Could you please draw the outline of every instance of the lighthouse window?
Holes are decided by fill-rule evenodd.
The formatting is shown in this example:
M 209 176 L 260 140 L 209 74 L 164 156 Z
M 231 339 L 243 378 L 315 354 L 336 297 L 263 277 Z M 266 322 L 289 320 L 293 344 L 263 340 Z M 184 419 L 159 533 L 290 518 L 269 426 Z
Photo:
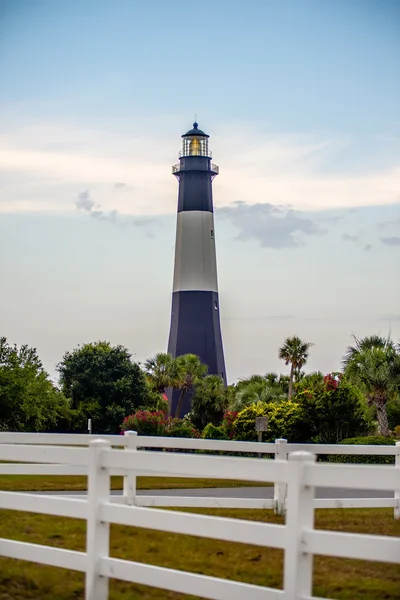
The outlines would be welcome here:
M 214 239 L 214 231 L 215 230 L 211 229 L 211 239 Z

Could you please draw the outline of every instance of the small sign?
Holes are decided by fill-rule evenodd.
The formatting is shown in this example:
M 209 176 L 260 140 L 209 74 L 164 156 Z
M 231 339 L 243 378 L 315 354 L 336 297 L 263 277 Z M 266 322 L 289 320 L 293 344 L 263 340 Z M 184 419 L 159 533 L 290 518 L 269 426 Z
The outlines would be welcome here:
M 267 431 L 268 427 L 268 417 L 256 417 L 255 422 L 255 430 L 259 432 Z

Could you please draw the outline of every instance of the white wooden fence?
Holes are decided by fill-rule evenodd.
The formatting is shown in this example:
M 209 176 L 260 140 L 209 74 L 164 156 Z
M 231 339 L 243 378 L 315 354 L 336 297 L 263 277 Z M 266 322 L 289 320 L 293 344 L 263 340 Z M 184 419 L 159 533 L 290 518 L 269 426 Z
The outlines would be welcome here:
M 313 554 L 394 563 L 400 563 L 400 539 L 392 537 L 314 530 L 314 486 L 365 489 L 400 490 L 400 466 L 338 465 L 315 463 L 315 454 L 299 451 L 290 454 L 287 460 L 263 460 L 175 453 L 156 453 L 128 449 L 123 452 L 110 446 L 110 441 L 93 439 L 88 447 L 65 447 L 46 445 L 0 444 L 0 461 L 14 461 L 67 467 L 81 465 L 88 474 L 88 499 L 81 499 L 0 491 L 0 508 L 83 519 L 87 520 L 86 553 L 0 538 L 0 555 L 78 571 L 85 573 L 85 600 L 107 600 L 109 579 L 113 578 L 216 600 L 312 600 Z M 110 501 L 110 473 L 119 470 L 128 474 L 161 473 L 178 477 L 225 478 L 259 482 L 274 481 L 287 486 L 286 525 L 279 525 L 115 504 Z M 283 590 L 263 587 L 109 557 L 109 539 L 111 523 L 267 547 L 284 549 L 284 567 Z
M 352 445 L 298 444 L 289 443 L 284 439 L 278 439 L 273 443 L 245 442 L 145 436 L 139 436 L 134 432 L 125 432 L 127 435 L 104 435 L 95 437 L 107 441 L 114 447 L 120 447 L 133 450 L 140 448 L 218 451 L 239 453 L 266 454 L 273 454 L 277 460 L 287 461 L 289 453 L 300 451 L 307 451 L 316 456 L 336 454 L 347 455 L 362 455 L 395 456 L 395 464 L 400 467 L 400 441 L 395 445 Z M 124 475 L 124 489 L 123 496 L 113 498 L 113 502 L 142 506 L 246 508 L 273 508 L 278 514 L 284 514 L 286 506 L 287 487 L 285 483 L 270 480 L 274 485 L 274 499 L 250 498 L 193 497 L 181 495 L 173 496 L 161 496 L 148 494 L 137 496 L 136 491 L 136 473 L 131 470 L 127 473 L 124 469 L 113 469 L 111 475 Z M 69 446 L 86 446 L 94 439 L 94 435 L 82 434 L 49 434 L 0 432 L 0 444 L 35 444 Z M 314 498 L 314 508 L 394 508 L 394 518 L 400 518 L 400 489 L 396 488 L 393 497 L 381 498 Z M 88 471 L 86 465 L 28 464 L 0 464 L 0 474 L 59 475 L 87 475 Z M 151 472 L 152 476 L 168 476 L 163 470 Z M 180 477 L 194 477 L 194 475 L 181 475 Z M 372 480 L 368 489 L 374 489 Z

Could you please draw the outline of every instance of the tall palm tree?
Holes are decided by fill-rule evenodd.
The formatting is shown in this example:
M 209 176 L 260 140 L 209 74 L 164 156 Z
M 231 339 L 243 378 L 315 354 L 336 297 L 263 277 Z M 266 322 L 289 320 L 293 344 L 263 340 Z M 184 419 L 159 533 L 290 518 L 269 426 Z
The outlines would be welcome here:
M 193 354 L 186 354 L 176 358 L 177 370 L 177 376 L 175 385 L 173 386 L 181 390 L 174 417 L 179 417 L 182 407 L 185 394 L 192 388 L 196 381 L 204 377 L 207 372 L 207 366 L 203 364 L 198 356 Z
M 283 345 L 279 350 L 279 358 L 284 360 L 286 365 L 291 364 L 289 383 L 288 398 L 289 402 L 292 396 L 293 388 L 293 381 L 295 373 L 299 373 L 301 369 L 307 361 L 309 354 L 309 350 L 313 343 L 305 342 L 297 336 L 293 336 L 286 339 Z
M 356 384 L 360 385 L 365 391 L 369 404 L 373 404 L 376 408 L 379 430 L 382 436 L 390 435 L 386 410 L 387 402 L 395 396 L 400 390 L 400 351 L 390 339 L 377 336 L 370 336 L 360 340 L 355 338 L 355 345 L 349 347 L 343 359 L 346 375 Z
M 168 353 L 157 353 L 154 357 L 147 359 L 144 365 L 148 380 L 152 388 L 156 391 L 161 394 L 165 393 L 166 389 L 173 386 L 178 373 L 176 361 L 172 355 Z

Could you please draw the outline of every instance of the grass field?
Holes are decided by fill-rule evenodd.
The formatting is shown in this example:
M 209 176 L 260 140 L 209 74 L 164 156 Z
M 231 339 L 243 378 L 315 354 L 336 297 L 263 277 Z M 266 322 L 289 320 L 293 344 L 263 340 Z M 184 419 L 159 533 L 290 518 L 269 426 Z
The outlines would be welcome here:
M 87 490 L 87 478 L 84 476 L 54 476 L 32 475 L 0 475 L 0 490 L 7 491 L 82 491 Z M 137 489 L 147 490 L 162 489 L 179 489 L 202 488 L 227 487 L 256 486 L 262 485 L 258 482 L 218 479 L 199 479 L 164 477 L 137 477 Z M 121 490 L 123 485 L 122 481 L 122 477 L 113 476 L 111 479 L 111 489 L 116 490 Z M 263 485 L 271 485 L 268 482 Z
M 282 584 L 283 551 L 193 537 L 111 525 L 111 556 L 194 572 L 279 588 Z M 314 563 L 314 595 L 342 600 L 400 600 L 400 566 L 373 562 L 316 557 Z M 0 600 L 84 600 L 84 582 L 82 574 L 10 559 L 0 558 Z M 84 551 L 85 545 L 85 521 L 10 511 L 0 511 L 0 537 Z M 316 511 L 316 524 L 318 528 L 371 534 L 400 535 L 400 522 L 393 520 L 393 509 L 337 509 Z M 182 600 L 194 597 L 112 580 L 110 584 L 110 600 Z M 282 523 L 282 519 L 267 510 L 186 509 L 191 512 L 276 523 Z

